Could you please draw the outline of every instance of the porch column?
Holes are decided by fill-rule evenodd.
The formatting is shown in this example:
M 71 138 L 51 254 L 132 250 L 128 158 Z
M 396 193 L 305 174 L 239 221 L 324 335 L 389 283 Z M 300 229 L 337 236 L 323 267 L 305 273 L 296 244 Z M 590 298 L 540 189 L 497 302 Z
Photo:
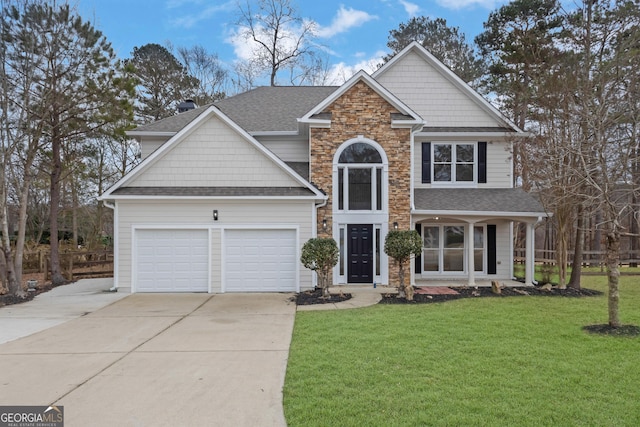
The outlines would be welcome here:
M 527 223 L 526 226 L 525 258 L 525 285 L 533 285 L 534 276 L 535 254 L 535 236 L 534 231 L 535 223 Z
M 475 286 L 475 274 L 474 239 L 474 222 L 469 222 L 466 227 L 467 243 L 467 254 L 468 282 L 468 286 Z

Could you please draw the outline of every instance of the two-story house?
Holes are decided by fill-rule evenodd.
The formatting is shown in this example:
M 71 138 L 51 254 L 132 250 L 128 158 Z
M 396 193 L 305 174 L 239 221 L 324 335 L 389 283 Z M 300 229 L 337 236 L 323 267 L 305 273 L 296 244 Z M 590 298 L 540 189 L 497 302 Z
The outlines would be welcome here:
M 140 127 L 128 133 L 140 142 L 143 162 L 100 197 L 114 211 L 115 285 L 136 292 L 254 292 L 297 291 L 313 286 L 314 276 L 299 263 L 301 246 L 310 238 L 332 236 L 340 247 L 340 260 L 334 271 L 334 284 L 396 284 L 397 269 L 384 253 L 384 237 L 390 229 L 416 229 L 423 238 L 423 253 L 413 261 L 411 283 L 426 284 L 452 279 L 463 286 L 481 280 L 507 280 L 513 277 L 513 231 L 515 222 L 527 224 L 526 282 L 531 283 L 533 275 L 533 228 L 545 213 L 539 202 L 513 185 L 512 143 L 526 134 L 418 44 L 414 42 L 371 75 L 361 71 L 340 87 L 262 87 Z

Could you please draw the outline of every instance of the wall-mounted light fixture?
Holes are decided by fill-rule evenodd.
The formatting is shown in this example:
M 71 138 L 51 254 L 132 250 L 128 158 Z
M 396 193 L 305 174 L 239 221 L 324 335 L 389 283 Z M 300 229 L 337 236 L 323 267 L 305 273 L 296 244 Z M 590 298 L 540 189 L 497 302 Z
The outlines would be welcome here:
M 398 222 L 393 222 L 393 226 L 394 230 L 397 230 L 398 228 Z
M 213 210 L 213 219 L 214 221 L 218 221 L 219 217 L 218 212 L 218 210 Z
M 325 217 L 322 221 L 322 226 L 323 230 L 326 230 L 327 228 L 327 221 Z

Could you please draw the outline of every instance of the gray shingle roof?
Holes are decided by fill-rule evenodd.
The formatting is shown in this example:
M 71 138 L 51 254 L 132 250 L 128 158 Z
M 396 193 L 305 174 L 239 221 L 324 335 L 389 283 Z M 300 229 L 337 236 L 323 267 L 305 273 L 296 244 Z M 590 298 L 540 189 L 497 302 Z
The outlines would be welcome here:
M 286 164 L 307 181 L 309 180 L 309 169 L 310 163 L 308 162 L 286 162 Z
M 194 120 L 201 114 L 204 113 L 211 104 L 204 106 L 165 118 L 152 123 L 137 127 L 132 131 L 157 132 L 177 132 Z
M 495 189 L 463 188 L 433 188 L 429 189 L 416 189 L 414 195 L 415 206 L 417 210 L 441 211 L 494 212 L 527 213 L 538 213 L 543 214 L 545 210 L 541 204 L 535 197 L 519 188 Z
M 296 119 L 302 117 L 338 88 L 334 86 L 311 86 L 303 87 L 299 86 L 285 87 L 278 86 L 274 87 L 260 87 L 252 90 L 220 101 L 215 104 L 220 110 L 247 131 L 252 132 L 297 131 L 299 126 Z
M 122 187 L 115 190 L 112 194 L 115 196 L 169 196 L 192 197 L 250 197 L 254 196 L 261 197 L 275 197 L 284 196 L 288 197 L 307 196 L 312 196 L 315 194 L 310 190 L 303 187 Z
M 213 104 L 247 132 L 259 132 L 298 131 L 297 118 L 301 118 L 314 107 L 338 88 L 334 86 L 293 86 L 289 87 L 277 86 L 275 87 L 261 87 L 224 99 Z M 194 120 L 212 104 L 166 118 L 150 124 L 137 127 L 134 131 L 159 132 L 177 132 Z

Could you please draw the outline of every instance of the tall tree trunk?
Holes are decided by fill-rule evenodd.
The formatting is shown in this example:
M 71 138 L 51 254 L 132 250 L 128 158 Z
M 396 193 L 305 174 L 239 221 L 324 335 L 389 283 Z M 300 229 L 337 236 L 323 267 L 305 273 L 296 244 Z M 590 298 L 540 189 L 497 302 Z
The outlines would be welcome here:
M 593 251 L 597 253 L 598 264 L 602 270 L 603 265 L 602 260 L 602 233 L 601 229 L 602 219 L 602 212 L 598 209 L 595 216 L 595 229 L 593 241 Z
M 567 252 L 568 254 L 567 224 L 569 216 L 566 208 L 562 208 L 557 210 L 556 214 L 557 228 L 556 255 L 556 259 L 558 275 L 558 284 L 561 290 L 566 288 L 566 277 L 568 261 Z
M 26 236 L 26 231 L 28 215 L 27 215 L 29 192 L 31 186 L 32 180 L 31 168 L 35 159 L 36 153 L 38 146 L 37 142 L 39 138 L 39 133 L 31 139 L 24 164 L 23 181 L 20 189 L 18 227 L 18 232 L 16 240 L 15 257 L 15 271 L 18 282 L 22 284 L 22 268 L 24 253 L 24 248 Z
M 63 276 L 61 271 L 58 232 L 58 218 L 60 201 L 61 167 L 62 169 L 61 154 L 61 141 L 56 128 L 59 123 L 54 123 L 52 134 L 52 166 L 50 176 L 50 198 L 51 202 L 50 213 L 50 253 L 51 275 L 52 285 L 57 286 L 66 283 L 66 279 Z M 54 111 L 54 122 L 58 122 Z
M 13 295 L 22 296 L 24 295 L 24 291 L 22 288 L 21 284 L 17 279 L 15 271 L 9 234 L 8 219 L 8 211 L 6 201 L 6 194 L 3 187 L 0 197 L 2 197 L 2 208 L 0 211 L 0 223 L 2 234 L 2 250 L 4 261 L 4 265 L 6 273 L 7 285 L 9 293 Z
M 607 232 L 607 265 L 608 287 L 608 308 L 609 326 L 616 328 L 621 326 L 619 318 L 619 278 L 620 274 L 618 264 L 619 266 L 620 233 L 613 228 Z M 611 225 L 611 227 L 615 227 L 615 225 Z
M 79 244 L 78 229 L 78 209 L 79 207 L 76 183 L 72 173 L 69 178 L 71 187 L 72 209 L 72 231 L 73 245 L 74 249 L 78 248 Z
M 581 273 L 584 244 L 584 218 L 585 214 L 583 206 L 579 205 L 578 209 L 576 234 L 572 267 L 572 270 L 568 286 L 575 289 L 581 289 Z

